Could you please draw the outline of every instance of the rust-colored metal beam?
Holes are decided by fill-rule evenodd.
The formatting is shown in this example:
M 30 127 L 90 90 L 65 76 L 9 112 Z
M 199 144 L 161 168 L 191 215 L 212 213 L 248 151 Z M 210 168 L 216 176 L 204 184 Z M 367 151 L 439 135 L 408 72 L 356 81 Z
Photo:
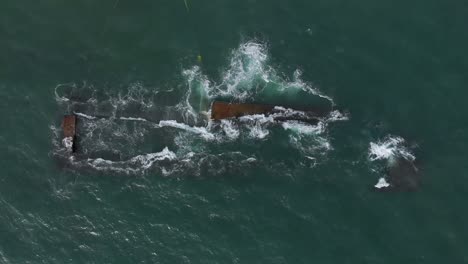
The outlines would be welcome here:
M 272 112 L 275 106 L 258 104 L 238 103 L 231 103 L 216 101 L 212 103 L 211 112 L 211 118 L 215 120 L 238 117 L 246 115 L 261 114 L 268 114 Z

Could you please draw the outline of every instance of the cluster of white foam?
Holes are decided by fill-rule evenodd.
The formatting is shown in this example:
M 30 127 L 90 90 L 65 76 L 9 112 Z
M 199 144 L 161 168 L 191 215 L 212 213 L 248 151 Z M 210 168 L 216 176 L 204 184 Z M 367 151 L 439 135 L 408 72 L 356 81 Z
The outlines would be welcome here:
M 243 100 L 252 94 L 254 85 L 256 80 L 261 80 L 264 82 L 270 82 L 270 71 L 273 70 L 266 65 L 268 58 L 265 46 L 259 43 L 249 42 L 243 44 L 237 49 L 232 52 L 229 68 L 224 72 L 221 84 L 218 85 L 214 91 L 210 91 L 212 95 L 225 96 L 233 97 L 239 100 Z
M 73 138 L 71 137 L 65 137 L 64 139 L 63 137 L 62 143 L 66 150 L 70 152 L 72 151 L 73 145 Z
M 297 121 L 286 121 L 282 123 L 282 127 L 286 130 L 290 130 L 301 134 L 320 134 L 324 132 L 325 130 L 325 124 L 322 122 L 318 122 L 317 125 L 312 125 Z
M 390 185 L 386 180 L 386 179 L 382 177 L 383 178 L 379 178 L 378 182 L 374 186 L 379 189 L 384 188 L 386 188 L 390 186 Z
M 275 106 L 274 109 L 275 112 L 271 115 L 274 118 L 292 118 L 292 117 L 305 119 L 310 118 L 311 118 L 310 114 L 306 113 L 307 112 L 292 109 L 278 106 Z
M 326 118 L 327 121 L 330 122 L 341 121 L 345 121 L 349 120 L 349 116 L 346 114 L 341 113 L 339 110 L 334 110 L 329 113 L 329 114 Z
M 184 70 L 182 73 L 186 80 L 188 85 L 188 88 L 182 100 L 177 104 L 176 109 L 182 113 L 185 122 L 199 122 L 200 114 L 201 113 L 208 111 L 209 105 L 209 97 L 208 93 L 211 87 L 211 83 L 207 77 L 201 73 L 201 70 L 199 66 L 194 66 L 190 69 Z M 197 98 L 198 96 L 198 101 L 194 101 L 191 97 Z M 203 115 L 201 117 L 205 117 Z
M 211 140 L 215 139 L 215 136 L 211 133 L 204 127 L 200 127 L 190 126 L 186 124 L 177 122 L 178 121 L 172 120 L 162 120 L 158 123 L 160 127 L 171 127 L 183 130 L 200 135 L 202 137 L 207 140 Z
M 232 51 L 230 59 L 229 66 L 222 73 L 222 77 L 219 83 L 209 81 L 208 77 L 203 74 L 199 66 L 194 66 L 190 69 L 184 70 L 183 72 L 189 87 L 183 107 L 190 110 L 189 113 L 193 111 L 188 101 L 191 95 L 195 92 L 203 94 L 210 99 L 221 97 L 233 99 L 237 101 L 243 101 L 257 95 L 265 89 L 267 89 L 267 93 L 276 93 L 280 94 L 285 92 L 300 91 L 304 91 L 310 94 L 326 99 L 334 106 L 334 103 L 332 98 L 322 93 L 316 88 L 305 82 L 301 78 L 301 70 L 296 70 L 293 75 L 292 81 L 283 78 L 281 74 L 278 74 L 276 69 L 270 66 L 267 48 L 265 44 L 252 41 L 248 41 Z
M 403 158 L 409 161 L 414 161 L 415 157 L 413 153 L 406 147 L 406 142 L 402 137 L 389 135 L 385 139 L 375 142 L 371 142 L 369 148 L 368 153 L 368 157 L 370 161 L 383 161 L 387 163 L 387 165 L 391 165 L 399 158 Z M 378 181 L 374 186 L 378 189 L 386 188 L 391 186 L 391 183 L 387 182 L 385 177 L 380 177 Z M 376 172 L 377 170 L 372 169 Z
M 64 96 L 61 96 L 59 93 L 59 89 L 63 86 L 68 85 L 66 84 L 60 84 L 55 87 L 54 92 L 56 102 L 60 104 L 60 103 L 69 102 L 70 100 L 70 99 Z
M 80 117 L 91 120 L 97 119 L 98 118 L 90 115 L 89 115 L 79 112 L 74 112 L 74 114 Z
M 148 121 L 148 120 L 143 118 L 137 117 L 119 117 L 120 120 L 135 121 L 149 122 Z
M 132 103 L 136 103 L 144 109 L 150 109 L 154 106 L 153 97 L 155 93 L 154 90 L 148 88 L 137 82 L 130 85 L 125 93 L 118 92 L 116 96 L 112 95 L 109 95 L 109 103 L 113 106 L 114 110 L 114 115 L 117 110 L 124 108 L 128 105 Z
M 72 110 L 76 105 L 85 106 L 89 112 L 96 112 L 104 105 L 108 106 L 106 114 L 109 117 L 115 117 L 119 111 L 125 111 L 127 107 L 133 104 L 137 105 L 142 110 L 148 110 L 154 107 L 154 96 L 158 91 L 145 87 L 140 83 L 132 83 L 124 92 L 110 93 L 105 92 L 85 83 L 80 86 L 74 83 L 70 83 L 68 84 L 59 84 L 54 88 L 55 99 L 58 104 L 67 106 L 67 111 Z M 78 112 L 76 114 L 84 118 L 91 119 L 96 118 L 91 115 Z M 99 92 L 105 94 L 103 101 L 96 98 Z
M 221 120 L 221 126 L 228 139 L 233 140 L 238 138 L 240 134 L 240 132 L 239 130 L 232 121 L 233 120 Z
M 85 164 L 81 161 L 76 163 L 82 165 L 87 165 L 97 170 L 104 171 L 112 171 L 130 173 L 134 173 L 143 172 L 153 167 L 154 164 L 159 161 L 172 161 L 177 159 L 176 154 L 169 150 L 166 146 L 161 152 L 151 153 L 136 156 L 124 161 L 113 161 L 100 158 L 92 159 L 87 159 Z
M 269 126 L 274 123 L 274 119 L 271 115 L 267 116 L 263 114 L 256 114 L 254 115 L 248 115 L 240 117 L 239 120 L 244 127 L 248 129 L 249 133 L 248 134 L 250 138 L 258 139 L 262 139 L 266 138 L 269 134 L 270 133 L 268 129 Z
M 142 168 L 146 169 L 150 168 L 153 164 L 154 162 L 164 160 L 174 160 L 176 159 L 176 155 L 175 153 L 171 151 L 166 147 L 161 152 L 145 154 L 143 155 L 139 155 L 130 159 L 130 162 L 134 163 L 138 163 L 140 164 Z
M 118 117 L 119 120 L 134 121 L 149 122 L 147 119 L 139 117 L 127 117 L 122 116 Z M 80 117 L 90 120 L 103 119 L 103 116 L 102 118 L 90 115 L 75 111 L 74 114 Z M 111 119 L 115 118 L 114 116 L 110 116 L 109 119 Z
M 273 123 L 274 121 L 274 119 L 272 115 L 257 114 L 252 114 L 254 115 L 247 115 L 239 117 L 239 120 L 242 122 L 256 122 L 262 124 Z
M 266 129 L 262 127 L 260 123 L 256 123 L 252 126 L 250 126 L 250 130 L 249 135 L 251 138 L 263 139 L 267 137 L 269 134 L 269 130 Z
M 334 106 L 335 105 L 334 101 L 331 97 L 326 95 L 322 93 L 316 88 L 315 88 L 304 82 L 301 78 L 302 72 L 298 69 L 296 69 L 293 75 L 293 82 L 289 84 L 289 87 L 299 87 L 304 91 L 314 95 L 318 96 L 327 100 Z
M 337 110 L 334 110 L 325 117 L 317 118 L 316 123 L 312 124 L 308 122 L 298 121 L 293 120 L 282 122 L 283 129 L 293 132 L 289 136 L 291 145 L 293 146 L 303 153 L 305 157 L 314 161 L 313 165 L 317 165 L 317 159 L 312 156 L 322 155 L 333 149 L 331 144 L 326 134 L 328 124 L 332 122 L 349 120 L 348 116 L 343 114 Z M 291 117 L 293 116 L 307 120 L 308 114 L 305 112 L 278 107 L 274 108 L 281 111 L 278 115 L 285 113 L 284 116 Z
M 387 136 L 384 140 L 376 142 L 370 142 L 369 153 L 368 157 L 371 161 L 382 160 L 387 160 L 391 161 L 397 157 L 402 157 L 408 160 L 415 160 L 415 156 L 405 147 L 405 141 L 403 138 L 396 136 Z
M 52 143 L 54 147 L 54 154 L 61 156 L 65 156 L 70 154 L 72 152 L 73 144 L 73 138 L 69 137 L 62 138 L 62 133 L 61 128 L 53 125 L 51 125 L 50 128 L 53 135 L 52 138 Z

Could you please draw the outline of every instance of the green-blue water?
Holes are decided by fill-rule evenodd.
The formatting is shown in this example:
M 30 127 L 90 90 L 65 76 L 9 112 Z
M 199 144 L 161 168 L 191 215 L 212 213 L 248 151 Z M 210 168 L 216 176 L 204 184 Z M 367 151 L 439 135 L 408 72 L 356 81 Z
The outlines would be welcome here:
M 468 79 L 468 5 L 462 1 L 310 1 L 246 0 L 239 1 L 169 0 L 41 1 L 8 0 L 0 2 L 0 263 L 468 263 L 468 239 L 466 195 L 468 191 L 468 111 L 466 107 Z M 206 112 L 214 99 L 258 102 L 303 107 L 334 107 L 349 120 L 324 120 L 319 126 L 297 123 L 276 124 L 262 118 L 218 124 L 207 121 Z M 418 192 L 375 193 L 371 188 L 383 174 L 385 151 L 414 154 L 422 175 L 422 186 Z M 73 111 L 97 118 L 78 117 L 79 149 L 73 160 L 68 158 L 61 144 L 60 125 L 62 115 Z M 406 141 L 402 144 L 384 145 L 394 138 Z

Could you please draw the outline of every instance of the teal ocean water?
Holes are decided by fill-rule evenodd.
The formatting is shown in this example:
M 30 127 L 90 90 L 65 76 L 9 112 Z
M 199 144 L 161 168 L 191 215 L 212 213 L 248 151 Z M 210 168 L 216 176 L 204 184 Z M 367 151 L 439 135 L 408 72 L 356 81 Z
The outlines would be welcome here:
M 466 107 L 468 79 L 468 5 L 462 1 L 313 1 L 245 0 L 239 1 L 167 0 L 39 1 L 5 0 L 0 5 L 0 263 L 468 263 L 468 239 L 466 195 L 468 191 L 468 111 Z M 316 124 L 291 121 L 280 123 L 259 114 L 220 122 L 209 121 L 209 108 L 214 100 L 264 103 L 302 108 L 317 107 L 331 111 Z M 421 188 L 414 192 L 375 192 L 372 187 L 385 176 L 384 168 L 399 155 L 416 162 L 421 174 Z M 63 114 L 74 113 L 78 116 L 78 148 L 75 155 L 68 154 L 63 144 L 60 125 Z

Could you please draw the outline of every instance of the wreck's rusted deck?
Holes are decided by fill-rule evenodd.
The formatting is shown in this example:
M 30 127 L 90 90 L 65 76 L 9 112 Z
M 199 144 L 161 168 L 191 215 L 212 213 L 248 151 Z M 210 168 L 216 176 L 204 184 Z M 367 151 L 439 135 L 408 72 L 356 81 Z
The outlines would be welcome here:
M 70 148 L 71 152 L 74 152 L 75 148 L 75 144 L 76 126 L 76 116 L 74 115 L 65 115 L 62 122 L 62 127 L 63 135 L 64 139 L 67 139 L 71 145 Z
M 236 103 L 231 103 L 215 101 L 212 105 L 211 112 L 211 118 L 215 120 L 238 117 L 246 115 L 261 114 L 267 114 L 272 112 L 275 106 L 258 104 Z

